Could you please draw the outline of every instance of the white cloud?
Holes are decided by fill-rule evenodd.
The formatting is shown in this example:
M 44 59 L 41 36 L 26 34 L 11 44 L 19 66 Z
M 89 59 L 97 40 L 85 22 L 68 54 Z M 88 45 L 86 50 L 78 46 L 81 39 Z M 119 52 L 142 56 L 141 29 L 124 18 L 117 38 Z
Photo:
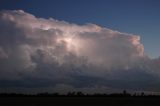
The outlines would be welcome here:
M 47 86 L 51 84 L 55 85 L 61 83 L 68 84 L 73 86 L 77 86 L 77 83 L 84 87 L 88 84 L 90 86 L 96 85 L 97 86 L 107 86 L 111 85 L 112 87 L 124 89 L 129 87 L 131 82 L 132 82 L 136 89 L 142 81 L 146 83 L 141 88 L 152 90 L 146 86 L 151 85 L 156 90 L 160 87 L 156 85 L 159 83 L 159 72 L 158 70 L 160 65 L 159 59 L 153 60 L 147 57 L 144 53 L 144 49 L 143 44 L 140 43 L 140 37 L 137 35 L 123 33 L 109 29 L 93 24 L 81 25 L 73 24 L 63 21 L 59 21 L 54 19 L 50 19 L 38 18 L 32 15 L 21 10 L 9 10 L 7 11 L 0 11 L 0 69 L 1 70 L 0 75 L 0 80 L 8 80 L 12 81 L 17 80 L 21 80 L 25 83 L 27 79 L 33 79 L 28 83 L 35 83 L 38 81 L 34 79 L 45 80 L 51 82 L 46 84 L 40 83 L 41 86 Z M 18 82 L 21 86 L 22 82 Z M 27 87 L 28 81 L 25 86 Z M 149 83 L 146 81 L 150 81 Z

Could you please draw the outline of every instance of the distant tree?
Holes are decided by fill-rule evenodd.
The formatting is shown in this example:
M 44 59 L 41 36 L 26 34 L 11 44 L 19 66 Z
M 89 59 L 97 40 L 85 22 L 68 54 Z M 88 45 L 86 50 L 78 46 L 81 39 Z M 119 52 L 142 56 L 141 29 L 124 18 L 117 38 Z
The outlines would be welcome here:
M 77 94 L 74 92 L 69 92 L 68 91 L 67 96 L 75 96 Z
M 127 93 L 127 91 L 125 90 L 123 90 L 123 95 L 126 95 Z
M 79 91 L 78 93 L 77 91 L 77 96 L 83 96 L 84 94 L 83 93 Z
M 141 96 L 145 96 L 144 92 L 141 92 Z
M 133 95 L 133 96 L 137 96 L 137 95 L 136 91 Z
M 127 95 L 127 97 L 132 95 L 126 92 L 128 91 L 124 90 L 123 89 L 123 94 L 121 95 L 126 97 Z
M 54 96 L 59 96 L 59 93 L 55 93 L 51 94 Z

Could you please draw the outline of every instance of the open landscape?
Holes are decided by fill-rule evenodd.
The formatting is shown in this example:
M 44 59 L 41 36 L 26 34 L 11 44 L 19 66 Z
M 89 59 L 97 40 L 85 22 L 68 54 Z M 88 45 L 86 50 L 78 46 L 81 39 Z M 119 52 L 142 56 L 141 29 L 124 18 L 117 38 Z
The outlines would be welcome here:
M 44 93 L 43 94 L 33 95 L 14 94 L 1 94 L 0 99 L 0 104 L 3 106 L 45 106 L 43 105 L 50 106 L 75 106 L 79 105 L 84 106 L 159 106 L 160 104 L 160 96 L 156 95 L 141 95 L 117 94 L 109 94 L 111 95 L 103 94 L 86 95 L 82 95 L 82 93 L 77 93 L 73 95 L 67 94 L 69 95 L 59 95 L 56 93 L 52 94 L 48 94 Z
M 0 106 L 79 106 L 90 106 L 94 105 L 99 106 L 160 106 L 160 0 L 0 0 Z

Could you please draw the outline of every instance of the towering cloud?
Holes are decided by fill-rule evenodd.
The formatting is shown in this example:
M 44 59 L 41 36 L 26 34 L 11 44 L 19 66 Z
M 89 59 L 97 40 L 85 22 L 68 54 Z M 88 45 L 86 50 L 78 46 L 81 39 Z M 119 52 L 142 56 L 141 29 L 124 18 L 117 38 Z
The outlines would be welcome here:
M 27 88 L 30 90 L 39 89 L 40 91 L 44 88 L 55 90 L 59 90 L 61 88 L 72 89 L 85 90 L 89 91 L 89 89 L 99 89 L 100 92 L 102 88 L 109 89 L 123 89 L 144 90 L 157 91 L 160 87 L 158 84 L 160 81 L 159 77 L 160 61 L 159 59 L 152 60 L 144 54 L 144 48 L 140 41 L 140 37 L 136 35 L 129 34 L 116 31 L 95 25 L 96 24 L 79 25 L 53 19 L 49 19 L 37 18 L 34 16 L 21 10 L 9 10 L 7 11 L 1 11 L 0 14 L 0 89 L 12 88 L 19 89 L 17 88 L 26 90 Z

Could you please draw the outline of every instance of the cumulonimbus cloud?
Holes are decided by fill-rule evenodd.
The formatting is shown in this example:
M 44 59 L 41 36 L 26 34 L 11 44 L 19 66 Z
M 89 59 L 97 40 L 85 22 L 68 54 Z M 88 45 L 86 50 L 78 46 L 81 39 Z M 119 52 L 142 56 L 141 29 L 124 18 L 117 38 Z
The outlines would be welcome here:
M 26 88 L 30 87 L 33 88 L 48 87 L 53 86 L 53 88 L 58 85 L 67 85 L 84 89 L 84 88 L 88 89 L 96 86 L 103 87 L 110 87 L 114 89 L 134 89 L 153 90 L 157 91 L 160 86 L 157 85 L 160 81 L 159 77 L 160 59 L 151 59 L 145 55 L 144 50 L 143 44 L 140 43 L 140 36 L 126 33 L 123 33 L 109 29 L 93 24 L 80 25 L 69 23 L 64 21 L 60 21 L 50 18 L 51 19 L 38 18 L 31 14 L 25 12 L 21 10 L 6 10 L 0 12 L 0 78 L 1 82 L 0 85 L 1 89 L 9 87 L 13 87 L 17 88 L 22 87 Z

